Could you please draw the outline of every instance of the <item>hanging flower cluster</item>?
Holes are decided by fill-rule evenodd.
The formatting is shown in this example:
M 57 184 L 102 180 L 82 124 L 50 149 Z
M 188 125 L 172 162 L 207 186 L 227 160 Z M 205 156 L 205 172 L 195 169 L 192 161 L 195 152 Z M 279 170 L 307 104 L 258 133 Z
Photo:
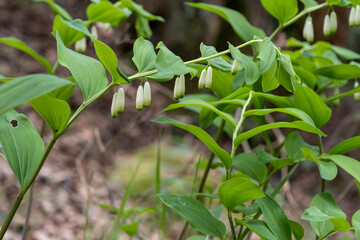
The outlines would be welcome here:
M 114 93 L 111 108 L 111 114 L 113 118 L 116 118 L 118 115 L 123 113 L 124 112 L 125 100 L 125 94 L 123 89 L 120 85 L 120 88 Z
M 205 88 L 210 89 L 212 84 L 212 68 L 210 65 L 207 69 L 203 69 L 203 70 L 200 76 L 198 84 L 198 88 L 201 89 Z
M 305 22 L 305 24 L 303 30 L 303 35 L 304 39 L 311 43 L 314 41 L 314 29 L 312 21 L 312 17 L 310 16 L 308 16 Z
M 335 34 L 337 30 L 337 16 L 335 11 L 333 11 L 329 14 L 331 15 L 327 14 L 326 15 L 324 19 L 323 30 L 323 32 L 325 37 L 331 36 L 329 35 L 331 34 Z
M 352 7 L 350 12 L 349 19 L 349 24 L 351 27 L 355 26 L 359 26 L 360 24 L 360 5 L 355 6 L 357 7 Z

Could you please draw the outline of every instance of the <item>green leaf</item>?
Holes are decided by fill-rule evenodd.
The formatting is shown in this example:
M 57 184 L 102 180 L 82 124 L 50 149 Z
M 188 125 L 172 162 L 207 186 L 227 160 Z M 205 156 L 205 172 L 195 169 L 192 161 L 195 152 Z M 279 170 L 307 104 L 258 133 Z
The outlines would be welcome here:
M 313 71 L 314 74 L 316 74 L 324 76 L 330 78 L 341 80 L 346 80 L 360 78 L 360 69 L 357 65 L 349 64 L 342 64 L 338 65 L 331 65 L 318 68 Z
M 49 73 L 53 72 L 52 71 L 52 67 L 49 61 L 45 58 L 26 45 L 27 44 L 23 42 L 16 38 L 12 37 L 2 37 L 4 38 L 0 38 L 0 43 L 2 43 L 17 49 L 22 51 L 30 55 L 31 56 L 44 66 Z
M 65 46 L 68 46 L 83 38 L 84 36 L 84 34 L 75 29 L 71 26 L 71 22 L 62 18 L 62 17 L 58 15 L 54 18 L 53 27 L 53 31 L 55 32 L 57 31 L 61 37 L 63 42 Z
M 264 32 L 260 29 L 252 26 L 242 14 L 234 10 L 227 8 L 210 4 L 200 3 L 186 3 L 190 6 L 210 11 L 218 15 L 228 22 L 232 27 L 235 32 L 242 40 L 247 41 L 253 40 L 255 35 L 256 36 L 262 38 L 266 36 Z
M 262 87 L 264 92 L 268 92 L 275 89 L 279 87 L 279 83 L 277 80 L 276 76 L 278 65 L 277 61 L 274 61 L 271 67 L 267 72 L 263 74 L 262 79 Z
M 188 222 L 195 230 L 205 234 L 218 237 L 222 239 L 226 232 L 226 228 L 224 224 L 212 215 L 199 201 L 190 196 L 186 195 L 166 195 L 160 194 L 156 196 L 158 196 L 165 204 L 171 208 Z
M 70 117 L 71 113 L 70 107 L 66 101 L 56 98 L 53 94 L 49 93 L 38 98 L 34 99 L 29 102 L 30 104 L 49 125 L 54 133 L 55 134 L 63 129 L 67 123 Z
M 332 155 L 324 154 L 324 158 L 330 159 L 334 162 L 345 171 L 355 178 L 358 181 L 360 181 L 360 162 L 357 160 L 353 158 L 342 155 Z
M 260 73 L 263 74 L 267 72 L 272 66 L 273 65 L 276 58 L 276 51 L 275 47 L 270 39 L 271 38 L 265 38 L 259 45 L 259 53 L 257 57 L 259 60 L 260 58 Z
M 359 240 L 360 238 L 360 210 L 359 210 L 353 215 L 352 220 L 352 224 L 355 230 L 356 240 Z
M 55 15 L 59 15 L 63 18 L 67 20 L 71 21 L 72 19 L 71 15 L 63 8 L 59 5 L 57 4 L 52 0 L 32 0 L 35 2 L 44 2 L 48 4 L 51 8 Z
M 121 228 L 127 235 L 131 236 L 133 236 L 137 233 L 138 229 L 138 225 L 135 221 L 134 223 L 128 224 L 124 225 L 126 224 L 121 225 Z
M 326 136 L 322 131 L 315 127 L 305 122 L 301 121 L 296 121 L 292 122 L 280 122 L 268 124 L 260 126 L 257 127 L 247 131 L 237 136 L 234 142 L 235 146 L 239 146 L 242 142 L 260 133 L 271 129 L 278 128 L 293 128 L 298 129 L 309 132 L 319 134 L 323 136 Z
M 261 0 L 261 2 L 264 8 L 274 17 L 282 24 L 283 24 L 290 19 L 296 15 L 298 11 L 298 5 L 297 0 Z
M 184 100 L 179 103 L 169 105 L 166 109 L 162 110 L 165 111 L 176 109 L 181 107 L 190 106 L 199 106 L 208 109 L 212 111 L 218 115 L 222 118 L 227 122 L 228 122 L 232 129 L 235 129 L 237 123 L 236 122 L 234 118 L 229 114 L 221 111 L 212 105 L 202 100 L 198 99 L 191 99 L 187 100 Z
M 330 108 L 325 105 L 325 104 L 318 94 L 316 93 L 311 89 L 307 87 L 301 86 L 300 84 L 296 84 L 296 91 L 294 94 L 294 103 L 295 107 L 300 109 L 307 113 L 311 118 L 314 122 L 317 127 L 320 128 L 330 120 L 331 114 L 332 112 Z
M 138 37 L 150 38 L 152 35 L 152 31 L 150 26 L 149 21 L 148 19 L 142 16 L 138 15 L 137 16 L 135 24 L 135 27 L 137 34 Z
M 236 177 L 222 183 L 219 187 L 218 193 L 221 201 L 225 208 L 230 212 L 237 206 L 249 201 L 260 198 L 265 196 L 260 187 L 253 182 L 249 179 L 244 177 Z
M 222 71 L 229 72 L 231 71 L 232 65 L 219 56 L 220 57 L 213 58 L 208 60 L 209 65 L 210 65 Z M 202 57 L 207 57 L 218 53 L 215 48 L 216 47 L 210 46 L 208 46 L 203 43 L 200 44 L 200 49 Z
M 304 5 L 306 10 L 306 8 L 308 8 L 313 7 L 318 5 L 318 3 L 314 0 L 300 0 Z
M 135 42 L 133 47 L 133 51 L 134 55 L 132 59 L 132 60 L 136 66 L 139 72 L 140 73 L 148 71 L 155 69 L 155 63 L 156 55 L 153 44 L 149 41 L 144 39 L 145 38 L 139 37 Z
M 192 125 L 187 125 L 183 123 L 173 119 L 165 118 L 158 118 L 151 121 L 154 121 L 152 122 L 169 124 L 183 129 L 193 134 L 201 140 L 225 165 L 226 169 L 228 169 L 231 167 L 232 159 L 228 152 L 221 148 L 210 135 L 200 128 Z
M 328 151 L 328 154 L 336 154 L 341 155 L 354 150 L 358 148 L 360 148 L 360 136 L 356 136 L 345 140 L 335 146 Z
M 108 82 L 104 68 L 100 62 L 92 58 L 78 53 L 65 47 L 60 36 L 57 31 L 56 35 L 58 54 L 58 60 L 60 64 L 68 68 L 72 74 L 75 80 L 83 94 L 86 101 L 93 97 L 107 86 Z
M 192 72 L 196 71 L 195 70 L 191 68 L 186 66 L 180 57 L 177 56 L 168 49 L 163 43 L 164 42 L 159 42 L 157 46 L 160 50 L 157 55 L 155 61 L 155 65 L 158 72 L 159 73 L 163 74 L 182 75 Z
M 270 163 L 272 166 L 275 172 L 276 171 L 277 171 L 285 167 L 289 166 L 294 165 L 294 161 L 293 159 L 283 158 L 281 159 L 279 159 L 271 161 Z
M 33 176 L 41 160 L 44 150 L 44 143 L 33 125 L 23 114 L 19 114 L 14 110 L 12 110 L 0 115 L 0 146 L 6 160 L 19 181 L 22 190 L 25 188 Z
M 1 114 L 24 103 L 39 97 L 52 91 L 58 88 L 69 85 L 73 85 L 73 83 L 64 79 L 56 77 L 52 75 L 40 74 L 34 74 L 32 75 L 27 75 L 2 84 L 0 86 L 0 114 Z M 11 99 L 11 101 L 8 100 Z
M 337 173 L 338 173 L 336 164 L 334 162 L 330 161 L 319 160 L 319 169 L 321 177 L 326 180 L 330 181 L 334 179 L 337 175 Z
M 253 232 L 263 239 L 268 240 L 277 240 L 277 239 L 269 229 L 267 225 L 264 221 L 251 219 L 245 221 L 235 218 L 235 222 L 239 225 L 242 225 L 248 228 Z
M 142 5 L 138 4 L 131 0 L 122 0 L 121 2 L 122 6 L 124 6 L 128 8 L 132 11 L 136 13 L 136 14 L 152 21 L 155 20 L 163 22 L 166 20 L 159 16 L 156 16 L 150 13 L 143 9 Z
M 260 76 L 260 72 L 258 67 L 256 63 L 251 60 L 245 55 L 241 53 L 239 49 L 235 48 L 234 46 L 229 43 L 229 47 L 231 54 L 234 59 L 236 59 L 243 64 L 245 73 L 245 81 L 247 85 L 251 85 L 255 83 L 259 78 Z
M 311 72 L 303 68 L 298 67 L 294 66 L 293 66 L 295 73 L 299 76 L 302 81 L 303 82 L 309 87 L 313 89 L 316 86 L 317 82 L 317 77 Z
M 357 53 L 349 49 L 338 46 L 332 45 L 332 49 L 337 55 L 346 60 L 359 60 L 360 58 L 360 54 Z
M 304 229 L 301 224 L 298 223 L 294 221 L 290 220 L 289 221 L 291 229 L 291 231 L 296 240 L 302 240 L 304 236 L 305 232 L 304 233 Z
M 99 22 L 110 23 L 112 26 L 116 27 L 117 26 L 129 16 L 130 16 L 131 12 L 131 11 L 121 8 L 116 7 L 108 1 L 102 1 L 97 4 L 89 4 L 86 11 L 86 14 L 89 20 L 93 22 Z
M 208 237 L 199 235 L 195 235 L 190 237 L 189 237 L 185 240 L 207 240 L 207 238 Z
M 289 55 L 281 54 L 277 59 L 279 64 L 278 66 L 277 73 L 276 77 L 278 82 L 288 90 L 288 91 L 293 92 L 295 91 L 295 82 L 296 74 L 292 66 L 291 60 Z
M 232 165 L 240 171 L 258 182 L 260 185 L 266 181 L 268 171 L 266 165 L 263 163 L 259 162 L 257 155 L 252 153 L 243 153 L 235 156 Z
M 320 161 L 317 155 L 312 149 L 306 147 L 302 147 L 304 148 L 301 148 L 301 152 L 303 153 L 305 160 L 309 160 L 315 162 L 317 164 L 319 164 L 319 160 Z M 306 144 L 305 142 L 304 144 Z M 313 147 L 312 145 L 311 147 Z
M 301 110 L 296 108 L 275 108 L 273 109 L 259 109 L 249 110 L 245 112 L 244 116 L 246 117 L 254 115 L 259 116 L 263 116 L 270 113 L 276 112 L 280 112 L 288 114 L 296 117 L 310 124 L 311 125 L 315 126 L 314 122 L 313 121 L 309 116 L 308 114 Z
M 317 146 L 312 146 L 306 143 L 301 136 L 299 132 L 294 131 L 287 135 L 284 144 L 285 149 L 288 156 L 296 161 L 303 159 L 309 160 L 313 160 L 313 156 L 311 156 L 315 154 L 316 159 L 319 151 Z M 304 153 L 308 153 L 306 158 Z M 311 153 L 307 152 L 309 151 L 313 152 Z M 307 150 L 303 151 L 305 150 L 303 149 L 309 149 Z
M 258 199 L 257 200 L 260 206 L 263 216 L 264 214 L 265 221 L 269 227 L 270 229 L 277 239 L 291 239 L 291 230 L 288 218 L 287 217 L 282 209 L 275 200 L 270 197 L 266 195 L 265 197 Z
M 291 101 L 289 97 L 279 96 L 267 93 L 257 92 L 253 93 L 253 96 L 256 97 L 263 99 L 265 99 L 271 103 L 279 107 L 283 108 L 290 107 L 294 107 L 294 105 L 292 101 Z

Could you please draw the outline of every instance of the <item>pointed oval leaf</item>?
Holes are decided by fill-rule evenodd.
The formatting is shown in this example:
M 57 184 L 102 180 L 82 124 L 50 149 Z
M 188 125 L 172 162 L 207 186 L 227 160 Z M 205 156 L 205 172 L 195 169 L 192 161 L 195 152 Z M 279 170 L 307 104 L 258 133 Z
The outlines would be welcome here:
M 16 38 L 12 37 L 2 37 L 4 38 L 0 38 L 0 43 L 2 43 L 17 49 L 22 51 L 30 55 L 31 56 L 44 66 L 49 73 L 53 72 L 52 71 L 52 67 L 49 61 L 45 58 L 26 45 L 27 44 L 23 42 Z
M 336 164 L 334 162 L 330 161 L 319 160 L 319 169 L 321 177 L 326 180 L 330 181 L 334 179 L 337 175 L 338 172 Z
M 158 123 L 163 123 L 172 125 L 183 129 L 191 133 L 200 139 L 225 165 L 226 169 L 228 169 L 231 167 L 232 159 L 230 155 L 230 154 L 220 147 L 210 135 L 200 128 L 192 125 L 188 125 L 173 119 L 167 118 L 165 118 L 161 117 L 163 118 L 158 118 L 151 121 Z
M 251 219 L 244 221 L 235 218 L 235 222 L 239 225 L 242 225 L 248 228 L 260 237 L 262 238 L 260 239 L 271 240 L 277 240 L 277 239 L 269 229 L 267 225 L 264 221 Z
M 275 47 L 271 41 L 270 38 L 265 38 L 260 44 L 259 49 L 259 53 L 257 57 L 258 58 L 259 58 L 261 62 L 260 67 L 260 73 L 263 74 L 269 70 L 272 66 L 276 58 L 276 51 Z
M 70 107 L 66 101 L 57 98 L 52 94 L 47 94 L 35 99 L 34 99 L 29 102 L 32 106 L 50 126 L 54 134 L 55 134 L 63 129 L 67 123 L 70 117 L 71 113 Z
M 140 73 L 152 70 L 156 69 L 155 68 L 155 63 L 156 55 L 153 44 L 149 41 L 141 37 L 135 41 L 133 48 L 133 52 L 134 56 L 133 56 L 132 60 L 136 66 L 139 72 Z
M 100 22 L 109 23 L 113 26 L 117 26 L 128 17 L 131 13 L 131 11 L 127 9 L 127 10 L 120 8 L 114 6 L 111 2 L 107 1 L 102 1 L 96 4 L 89 4 L 86 11 L 86 14 L 89 20 L 93 22 Z
M 19 114 L 14 110 L 12 110 L 0 115 L 0 146 L 5 158 L 9 164 L 12 170 L 20 182 L 21 190 L 24 189 L 31 179 L 36 170 L 44 152 L 44 143 L 33 125 L 23 114 Z
M 267 177 L 268 170 L 267 169 L 266 164 L 259 162 L 257 155 L 252 153 L 243 153 L 235 156 L 232 165 L 240 171 L 255 180 L 260 184 L 264 183 Z
M 340 154 L 338 155 L 344 154 L 353 150 L 360 148 L 360 136 L 356 136 L 345 140 L 338 144 L 328 151 L 329 154 Z
M 287 217 L 282 209 L 276 201 L 270 197 L 266 195 L 265 197 L 258 199 L 257 200 L 260 206 L 263 216 L 264 214 L 265 221 L 271 231 L 275 236 L 278 239 L 291 239 L 291 230 L 288 218 Z
M 84 95 L 85 102 L 89 99 L 94 96 L 106 87 L 108 83 L 106 76 L 105 70 L 100 62 L 92 58 L 78 53 L 65 47 L 60 36 L 58 32 L 56 32 L 56 36 L 58 53 L 58 59 L 60 64 L 68 68 L 72 74 L 80 89 Z
M 356 240 L 360 240 L 360 210 L 359 210 L 353 215 L 352 220 L 352 224 L 355 230 Z
M 358 181 L 360 181 L 360 161 L 357 160 L 353 158 L 342 155 L 324 155 L 324 157 L 330 159 L 334 162 L 340 167 L 355 178 Z
M 302 240 L 304 236 L 305 232 L 304 233 L 304 229 L 301 224 L 298 223 L 294 221 L 290 220 L 289 221 L 291 229 L 291 231 L 296 240 Z
M 75 85 L 69 81 L 52 75 L 40 74 L 34 74 L 32 75 L 27 75 L 23 77 L 17 78 L 6 83 L 0 84 L 0 114 L 5 112 L 22 104 L 31 100 L 39 97 L 61 87 L 69 85 Z M 11 101 L 8 100 L 11 99 Z
M 219 186 L 218 194 L 222 203 L 226 209 L 230 212 L 237 206 L 249 201 L 260 198 L 265 196 L 260 187 L 251 180 L 247 178 L 243 177 L 235 177 L 223 183 Z
M 196 230 L 202 233 L 209 235 L 218 237 L 222 239 L 226 232 L 226 228 L 224 224 L 219 220 L 212 215 L 199 201 L 192 197 L 187 195 L 165 195 L 161 194 L 157 196 L 166 204 L 182 217 Z
M 200 3 L 186 3 L 190 6 L 210 11 L 218 15 L 228 22 L 232 27 L 239 37 L 245 41 L 249 41 L 254 39 L 254 35 L 261 38 L 265 38 L 265 34 L 262 29 L 257 28 L 252 26 L 244 16 L 239 12 L 235 11 L 235 10 L 223 7 L 210 4 Z
M 298 11 L 298 4 L 297 0 L 261 0 L 261 2 L 265 9 L 282 24 L 284 23 L 296 15 Z
M 210 65 L 222 71 L 229 72 L 231 71 L 232 66 L 229 62 L 225 61 L 222 57 L 216 57 L 208 60 L 209 65 Z M 215 47 L 212 46 L 208 46 L 203 43 L 200 44 L 200 49 L 202 57 L 207 57 L 218 53 L 215 48 Z
M 83 38 L 84 36 L 85 35 L 81 32 L 77 31 L 70 26 L 71 22 L 62 18 L 62 17 L 58 15 L 54 18 L 53 27 L 53 31 L 55 32 L 57 31 L 61 37 L 63 42 L 65 46 L 68 46 Z
M 360 67 L 356 65 L 348 64 L 342 64 L 338 65 L 331 65 L 318 68 L 313 71 L 314 74 L 316 74 L 324 76 L 330 78 L 341 80 L 346 80 L 360 78 Z

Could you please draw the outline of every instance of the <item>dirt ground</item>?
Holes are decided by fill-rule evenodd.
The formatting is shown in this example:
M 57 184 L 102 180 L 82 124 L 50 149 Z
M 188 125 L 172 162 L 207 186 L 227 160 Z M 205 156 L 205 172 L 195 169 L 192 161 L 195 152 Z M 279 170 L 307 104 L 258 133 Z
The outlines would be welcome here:
M 126 105 L 125 114 L 113 120 L 110 115 L 110 108 L 112 93 L 107 94 L 99 101 L 90 106 L 76 121 L 73 125 L 59 140 L 35 182 L 29 233 L 27 239 L 33 240 L 72 239 L 102 239 L 103 234 L 109 231 L 112 225 L 113 213 L 100 207 L 99 203 L 119 207 L 126 187 L 138 162 L 142 160 L 134 190 L 127 207 L 138 205 L 142 207 L 161 207 L 155 197 L 155 171 L 159 131 L 161 126 L 151 122 L 172 100 L 172 83 L 152 83 L 153 99 L 151 107 L 140 112 L 135 111 L 135 99 L 137 82 L 125 87 L 126 97 Z M 186 59 L 197 57 L 200 53 L 194 49 L 202 41 L 215 44 L 222 51 L 221 34 L 223 30 L 219 20 L 215 16 L 190 14 L 185 17 L 189 24 L 185 26 L 173 20 L 182 16 L 167 0 L 157 0 L 155 5 L 142 0 L 145 9 L 169 19 L 166 26 L 156 22 L 152 25 L 154 32 L 153 43 L 165 39 L 169 44 L 169 48 Z M 9 36 L 17 37 L 54 63 L 56 59 L 56 43 L 51 35 L 53 15 L 46 4 L 20 0 L 0 0 L 0 37 Z M 191 135 L 166 127 L 161 136 L 162 175 L 163 179 L 185 176 L 191 179 L 193 175 L 193 165 L 200 153 L 205 154 L 210 153 Z M 309 205 L 312 197 L 320 191 L 320 178 L 317 170 L 311 165 L 306 165 L 294 174 L 285 190 L 287 204 L 286 210 L 291 219 L 299 219 L 303 212 Z M 329 149 L 341 140 L 360 134 L 360 118 L 359 103 L 354 104 L 353 98 L 347 98 L 341 102 L 340 107 L 333 110 L 333 120 L 322 130 L 332 136 L 324 140 L 325 150 Z M 0 45 L 0 75 L 15 77 L 33 73 L 46 72 L 42 67 L 25 54 L 11 48 Z M 353 181 L 346 173 L 339 171 L 339 176 L 328 185 L 327 190 L 334 194 L 340 207 L 350 216 L 360 208 L 358 191 Z M 116 50 L 125 72 L 130 74 L 135 72 L 131 63 L 131 44 L 136 40 L 132 19 L 119 29 L 111 37 L 99 36 Z M 0 221 L 4 220 L 18 192 L 18 187 L 16 179 L 5 161 L 0 161 Z M 157 223 L 154 222 L 154 215 L 150 213 L 138 217 L 134 216 L 139 225 L 139 232 L 134 239 L 158 239 Z M 5 238 L 7 240 L 17 240 L 21 238 L 28 202 L 27 195 L 15 217 Z M 89 1 L 64 0 L 58 2 L 75 17 L 84 18 L 84 11 Z M 182 33 L 190 28 L 200 31 L 204 26 L 197 21 L 209 20 L 212 24 L 204 25 L 210 34 L 203 37 L 201 32 L 194 34 L 194 40 L 189 42 Z M 25 113 L 39 130 L 42 124 L 40 117 L 26 103 L 17 110 Z M 166 227 L 169 239 L 175 239 L 182 226 L 182 221 L 168 221 Z M 82 103 L 82 97 L 78 88 L 70 101 L 70 106 L 74 109 Z M 167 187 L 166 191 L 183 192 L 189 191 L 191 183 Z M 334 42 L 340 45 L 348 43 L 344 40 L 346 32 L 341 32 Z M 46 128 L 44 139 L 47 144 L 51 137 L 50 129 Z M 59 68 L 59 76 L 68 76 L 67 69 Z M 312 144 L 316 144 L 311 136 L 304 134 L 304 138 Z M 359 159 L 359 151 L 353 151 L 350 156 Z M 182 115 L 179 120 L 189 121 L 189 115 Z M 211 178 L 215 182 L 220 179 L 214 172 Z M 93 56 L 94 50 L 90 47 L 86 53 Z M 190 92 L 194 91 L 196 84 L 190 85 Z M 309 231 L 309 224 L 303 221 L 303 225 Z M 249 15 L 254 18 L 254 6 Z M 181 0 L 176 3 L 185 9 Z M 254 20 L 257 25 L 261 25 L 261 20 Z M 211 3 L 226 4 L 219 0 Z M 122 234 L 119 239 L 129 239 Z M 278 175 L 273 184 L 280 180 Z M 340 239 L 339 235 L 330 239 Z M 225 137 L 223 143 L 228 144 Z M 228 4 L 235 4 L 233 0 Z

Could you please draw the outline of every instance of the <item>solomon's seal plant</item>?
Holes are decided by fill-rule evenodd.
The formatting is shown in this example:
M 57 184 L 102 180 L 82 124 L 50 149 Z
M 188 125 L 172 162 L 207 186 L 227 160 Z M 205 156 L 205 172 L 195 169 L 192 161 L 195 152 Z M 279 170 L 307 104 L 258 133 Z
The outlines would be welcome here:
M 19 40 L 11 37 L 0 38 L 0 43 L 19 49 L 30 55 L 47 69 L 48 74 L 33 74 L 15 78 L 1 77 L 0 94 L 0 142 L 3 155 L 19 181 L 19 194 L 1 227 L 0 238 L 4 236 L 25 194 L 33 183 L 56 142 L 86 108 L 106 93 L 115 89 L 111 106 L 111 116 L 116 117 L 124 111 L 125 95 L 122 85 L 137 81 L 136 106 L 138 112 L 151 104 L 150 81 L 174 81 L 174 98 L 179 101 L 168 106 L 164 111 L 187 108 L 199 115 L 198 126 L 165 117 L 154 119 L 155 123 L 172 125 L 196 136 L 212 153 L 205 157 L 205 163 L 200 182 L 197 178 L 200 164 L 197 165 L 193 187 L 191 193 L 167 194 L 158 182 L 157 196 L 169 209 L 157 206 L 154 213 L 167 218 L 166 211 L 170 209 L 187 221 L 177 239 L 184 239 L 187 235 L 195 235 L 186 239 L 251 239 L 251 234 L 263 239 L 280 240 L 303 239 L 326 239 L 339 231 L 349 231 L 356 239 L 360 240 L 360 211 L 347 216 L 338 204 L 327 186 L 338 174 L 339 167 L 356 181 L 360 183 L 360 161 L 345 154 L 360 147 L 359 136 L 354 136 L 339 143 L 330 149 L 324 149 L 322 140 L 333 132 L 325 132 L 324 127 L 332 117 L 332 106 L 342 98 L 353 95 L 358 101 L 360 90 L 357 80 L 360 76 L 359 54 L 348 49 L 325 42 L 315 42 L 314 28 L 311 13 L 323 8 L 332 9 L 330 15 L 326 14 L 323 31 L 326 36 L 337 31 L 337 21 L 333 6 L 350 8 L 349 25 L 359 25 L 360 9 L 358 0 L 328 0 L 322 3 L 312 0 L 261 0 L 261 4 L 270 15 L 277 19 L 278 27 L 268 37 L 263 30 L 251 25 L 243 15 L 235 10 L 205 3 L 187 3 L 188 6 L 213 12 L 226 20 L 243 43 L 235 46 L 228 42 L 228 48 L 220 52 L 211 46 L 200 44 L 200 58 L 184 61 L 161 42 L 154 46 L 147 38 L 151 36 L 149 21 L 165 21 L 162 17 L 153 15 L 131 0 L 120 0 L 115 3 L 106 0 L 92 2 L 87 9 L 87 20 L 74 19 L 62 8 L 52 1 L 47 1 L 56 15 L 53 25 L 53 33 L 57 46 L 57 63 L 52 66 L 49 61 Z M 314 231 L 305 233 L 302 220 L 285 213 L 286 203 L 281 189 L 304 162 L 312 162 L 318 171 L 321 185 L 306 209 L 302 210 L 302 219 L 309 223 Z M 121 71 L 116 53 L 105 43 L 98 39 L 96 28 L 97 21 L 107 28 L 118 26 L 132 14 L 136 15 L 136 29 L 138 37 L 133 46 L 133 60 L 138 72 L 130 77 Z M 119 208 L 110 205 L 107 209 L 115 209 L 114 223 L 107 239 L 117 239 L 119 231 L 123 231 L 131 237 L 138 231 L 137 223 L 131 216 L 125 209 L 125 203 Z M 25 102 L 29 103 L 52 129 L 53 137 L 46 147 L 42 139 L 27 117 L 13 109 Z M 299 20 L 305 20 L 303 35 L 306 42 L 290 37 L 286 44 L 294 50 L 281 50 L 273 41 L 281 31 Z M 91 38 L 98 59 L 73 51 L 70 46 L 75 43 L 79 52 L 79 45 L 86 37 Z M 208 88 L 207 93 L 185 94 L 185 75 L 198 80 L 198 89 Z M 83 103 L 72 112 L 67 102 L 76 85 L 83 93 Z M 72 76 L 66 78 L 56 77 L 58 64 L 68 68 Z M 307 132 L 319 141 L 316 145 L 311 145 L 304 140 L 299 132 Z M 218 177 L 215 187 L 206 184 L 210 171 L 217 171 Z M 218 130 L 214 139 L 208 131 L 210 126 Z M 280 181 L 270 181 L 279 172 L 283 173 Z M 163 219 L 163 227 L 158 231 L 164 231 L 170 222 Z M 355 88 L 349 90 L 344 87 L 350 81 Z M 251 48 L 253 55 L 246 55 L 245 47 Z M 255 136 L 259 137 L 261 144 L 251 141 Z M 220 139 L 227 139 L 229 144 L 223 145 Z M 128 219 L 135 228 L 125 224 Z M 107 79 L 106 70 L 111 78 Z M 300 2 L 303 9 L 299 11 Z

